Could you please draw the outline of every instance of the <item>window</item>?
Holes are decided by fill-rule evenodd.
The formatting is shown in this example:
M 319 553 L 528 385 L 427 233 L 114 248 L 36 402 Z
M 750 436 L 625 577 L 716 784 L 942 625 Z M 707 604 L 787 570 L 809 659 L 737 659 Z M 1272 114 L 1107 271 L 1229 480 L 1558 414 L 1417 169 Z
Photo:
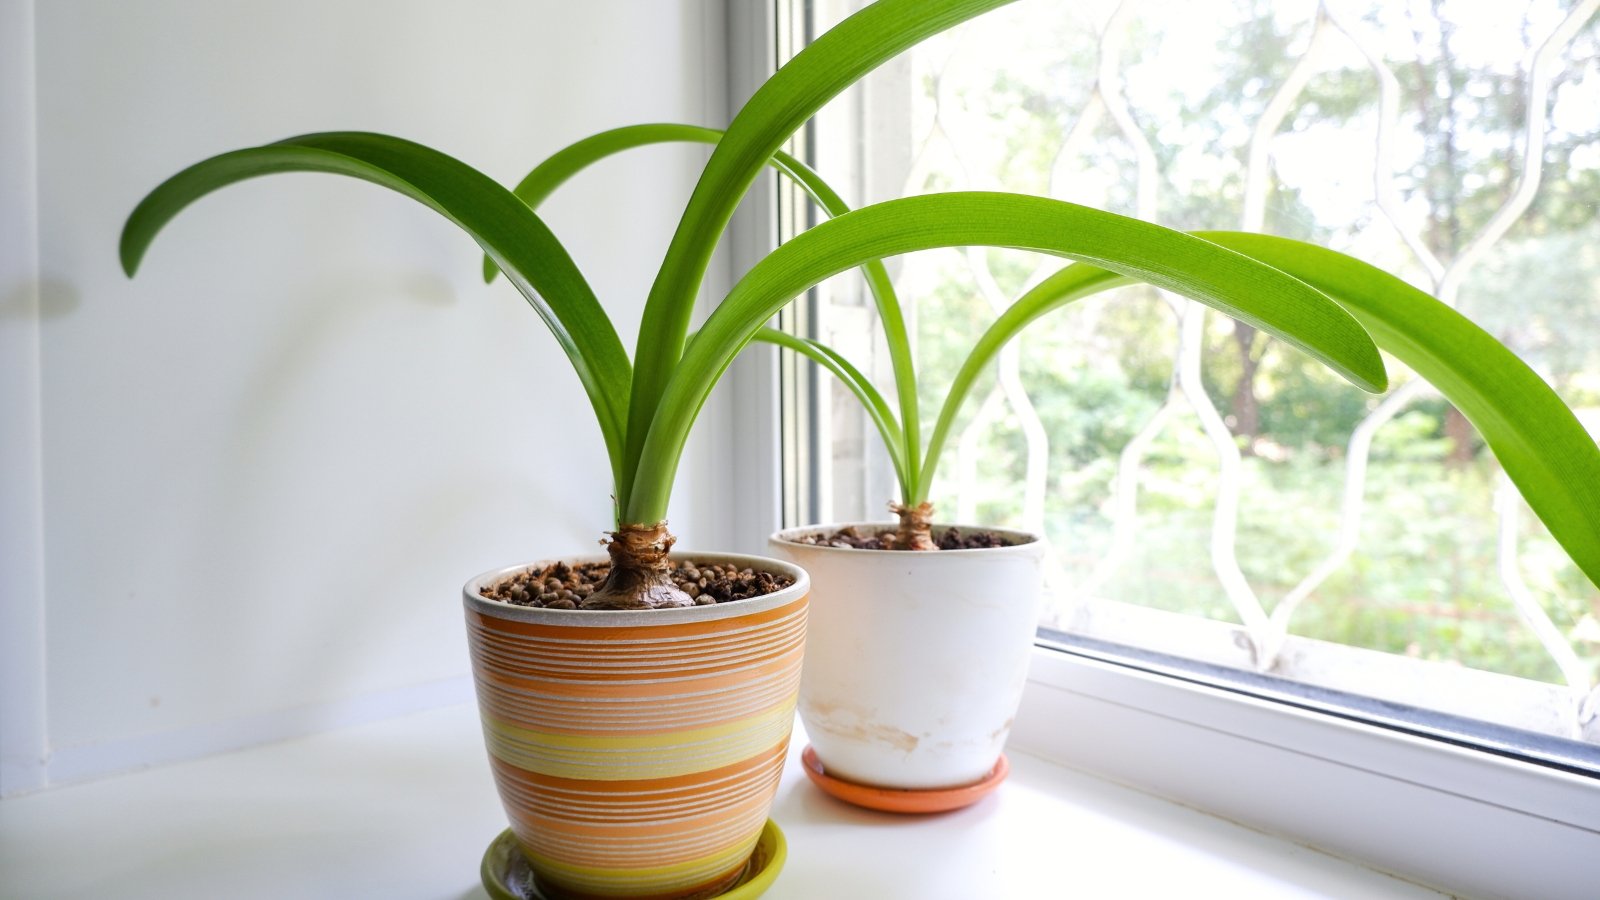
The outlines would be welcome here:
M 1588 772 L 1600 771 L 1600 596 L 1540 528 L 1462 417 L 1425 384 L 1390 363 L 1396 387 L 1383 397 L 1365 396 L 1278 342 L 1171 295 L 1133 287 L 1056 312 L 1008 353 L 963 418 L 933 494 L 943 519 L 1041 530 L 1054 548 L 1053 596 L 1040 635 L 1063 646 L 1367 718 Z M 1600 22 L 1594 1 L 1513 3 L 1211 0 L 1202 4 L 1063 3 L 1023 0 L 919 46 L 825 109 L 796 148 L 858 204 L 941 189 L 1002 189 L 1049 195 L 1181 227 L 1262 230 L 1323 243 L 1396 271 L 1464 312 L 1523 355 L 1600 434 Z M 792 477 L 786 508 L 796 521 L 878 520 L 896 491 L 888 464 L 855 400 L 801 363 L 787 361 Z M 912 254 L 890 266 L 912 318 L 925 416 L 939 399 L 969 335 L 1060 262 L 1014 251 Z M 823 284 L 785 325 L 816 335 L 886 383 L 871 304 L 857 278 Z M 813 21 L 791 16 L 788 34 L 821 29 L 849 12 L 847 0 L 812 3 Z M 803 228 L 803 203 L 793 202 L 785 225 Z

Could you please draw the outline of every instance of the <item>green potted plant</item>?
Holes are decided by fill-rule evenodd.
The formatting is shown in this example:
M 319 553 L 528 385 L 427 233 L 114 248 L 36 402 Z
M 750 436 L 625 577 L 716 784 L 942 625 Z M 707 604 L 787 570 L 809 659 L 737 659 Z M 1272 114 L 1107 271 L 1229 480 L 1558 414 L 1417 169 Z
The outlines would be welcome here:
M 890 507 L 900 521 L 892 530 L 871 522 L 792 529 L 770 538 L 775 551 L 801 564 L 813 577 L 814 594 L 799 708 L 816 751 L 807 753 L 808 775 L 853 802 L 905 811 L 934 811 L 973 802 L 1003 777 L 1000 756 L 1025 677 L 1042 589 L 1042 544 L 1035 536 L 999 529 L 932 525 L 931 484 L 953 425 L 982 370 L 1028 326 L 1056 309 L 1135 279 L 1087 264 L 1070 265 L 1024 294 L 978 338 L 957 372 L 926 440 L 917 406 L 917 379 L 900 303 L 881 261 L 860 266 L 886 332 L 899 414 L 867 377 L 838 352 L 818 342 L 762 327 L 754 338 L 803 354 L 838 378 L 860 402 L 879 433 L 902 493 Z M 1205 232 L 1197 235 L 1293 275 L 1348 309 L 1379 344 L 1432 382 L 1478 426 L 1538 515 L 1591 579 L 1600 582 L 1600 452 L 1559 396 L 1507 348 L 1452 309 L 1394 276 L 1344 254 L 1292 240 L 1237 232 Z M 608 131 L 559 152 L 533 170 L 517 187 L 516 194 L 535 207 L 571 175 L 600 158 L 642 145 L 673 141 L 717 143 L 722 132 L 685 125 L 651 124 Z M 792 157 L 776 152 L 768 164 L 801 186 L 830 218 L 851 212 L 818 173 Z M 988 535 L 974 546 L 959 547 L 959 533 Z
M 279 171 L 321 171 L 369 181 L 411 197 L 462 227 L 537 311 L 574 367 L 594 411 L 616 487 L 607 559 L 562 560 L 511 567 L 471 579 L 464 590 L 472 656 L 491 761 L 517 844 L 549 894 L 677 897 L 709 894 L 747 876 L 748 859 L 767 860 L 767 879 L 781 857 L 766 821 L 792 722 L 807 607 L 805 572 L 781 561 L 700 553 L 674 560 L 664 518 L 679 458 L 700 406 L 734 357 L 782 305 L 825 277 L 896 254 L 961 244 L 1020 247 L 1078 260 L 1201 299 L 1283 337 L 1364 387 L 1381 389 L 1386 379 L 1378 352 L 1358 323 L 1316 290 L 1274 268 L 1200 238 L 1059 201 L 1004 194 L 952 194 L 891 201 L 836 217 L 777 249 L 740 279 L 691 338 L 691 312 L 710 257 L 738 201 L 785 140 L 824 103 L 878 64 L 917 42 L 1006 0 L 880 0 L 824 35 L 771 78 L 739 112 L 712 152 L 650 291 L 631 360 L 598 301 L 554 234 L 518 195 L 450 156 L 398 138 L 366 133 L 321 133 L 222 154 L 182 170 L 150 193 L 129 216 L 120 252 L 131 276 L 159 230 L 189 203 L 228 184 Z M 617 148 L 613 132 L 569 147 L 546 173 L 572 172 Z M 714 566 L 735 572 L 726 594 L 760 593 L 734 602 L 706 602 Z
M 867 523 L 791 529 L 772 536 L 772 547 L 810 572 L 815 594 L 799 710 L 813 745 L 806 753 L 807 773 L 834 794 L 864 805 L 900 811 L 934 811 L 972 803 L 1005 776 L 1001 751 L 1020 698 L 1039 609 L 1041 542 L 1031 535 L 989 528 L 990 540 L 963 547 L 958 538 L 972 526 L 932 528 L 929 489 L 952 426 L 981 371 L 1030 324 L 1075 301 L 1130 281 L 1114 272 L 1081 263 L 1067 266 L 1025 293 L 977 339 L 955 375 L 926 442 L 917 423 L 916 378 L 899 301 L 882 270 L 866 273 L 884 325 L 902 416 L 858 369 L 827 345 L 767 328 L 757 338 L 802 354 L 837 377 L 858 399 L 876 427 L 897 475 L 902 497 L 889 505 L 900 521 L 893 528 Z M 1591 581 L 1600 586 L 1600 450 L 1576 417 L 1545 382 L 1506 347 L 1451 308 L 1387 272 L 1335 251 L 1284 238 L 1237 232 L 1202 232 L 1199 236 L 1293 275 L 1347 308 L 1383 348 L 1429 380 L 1475 424 L 1536 513 Z M 833 216 L 844 211 L 836 199 L 822 193 L 817 202 Z
M 1328 299 L 1291 279 L 1291 294 L 1262 293 L 1223 299 L 1199 286 L 1203 278 L 1245 258 L 1175 248 L 1155 266 L 1142 267 L 1126 246 L 1098 250 L 1124 266 L 1114 282 L 1080 278 L 1082 269 L 1047 280 L 1016 305 L 976 344 L 924 446 L 916 404 L 917 384 L 900 304 L 880 259 L 865 257 L 859 263 L 888 333 L 902 420 L 865 376 L 832 348 L 765 327 L 740 335 L 802 352 L 840 378 L 862 402 L 885 444 L 902 489 L 898 528 L 886 532 L 865 522 L 844 527 L 863 543 L 839 549 L 836 527 L 798 529 L 771 537 L 773 549 L 807 569 L 815 586 L 799 708 L 813 746 L 804 755 L 808 774 L 828 789 L 857 803 L 902 811 L 934 811 L 971 803 L 1004 777 L 997 765 L 1021 693 L 1042 596 L 1043 543 L 1034 535 L 989 528 L 979 534 L 982 546 L 910 555 L 890 550 L 936 550 L 928 494 L 941 450 L 979 372 L 1009 340 L 1041 315 L 1071 300 L 1133 279 L 1167 285 L 1312 350 L 1323 323 L 1294 314 L 1322 307 Z M 723 132 L 684 124 L 654 123 L 613 129 L 572 144 L 537 164 L 514 190 L 534 210 L 571 177 L 601 159 L 638 147 L 669 142 L 720 144 Z M 787 154 L 775 151 L 766 163 L 801 186 L 831 218 L 826 228 L 898 207 L 936 210 L 903 226 L 918 229 L 966 215 L 980 222 L 1000 195 L 942 195 L 897 201 L 853 213 L 817 172 Z M 1072 229 L 1081 237 L 1112 237 L 1136 221 L 1074 207 L 1085 218 L 1023 245 L 1048 250 Z M 1004 198 L 1008 216 L 1053 215 L 1049 202 L 1025 211 L 1037 199 Z M 1355 383 L 1370 389 L 1382 381 L 1362 378 L 1334 365 Z M 819 227 L 786 246 L 801 246 L 827 232 Z M 493 281 L 499 268 L 486 257 L 484 277 Z

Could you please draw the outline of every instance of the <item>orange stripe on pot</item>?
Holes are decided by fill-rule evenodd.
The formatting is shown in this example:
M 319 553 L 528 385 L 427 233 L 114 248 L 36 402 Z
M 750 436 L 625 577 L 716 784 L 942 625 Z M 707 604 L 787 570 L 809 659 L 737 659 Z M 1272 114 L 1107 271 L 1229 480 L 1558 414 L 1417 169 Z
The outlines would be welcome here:
M 791 614 L 805 605 L 805 598 L 801 597 L 791 603 L 749 615 L 667 625 L 648 625 L 607 627 L 597 624 L 549 624 L 488 616 L 470 609 L 467 615 L 469 624 L 480 624 L 503 633 L 516 634 L 580 646 L 596 644 L 595 630 L 602 627 L 607 633 L 597 650 L 601 652 L 622 652 L 621 647 L 626 644 L 657 644 L 685 638 L 736 635 L 759 632 L 770 623 Z
M 533 730 L 568 735 L 592 735 L 652 733 L 668 729 L 690 729 L 736 718 L 745 718 L 792 701 L 798 690 L 798 673 L 787 669 L 759 679 L 752 679 L 745 692 L 710 695 L 672 695 L 646 702 L 581 700 L 554 704 L 544 699 L 526 697 L 496 685 L 479 683 L 483 713 L 497 720 Z
M 795 608 L 774 619 L 760 629 L 746 629 L 736 635 L 725 635 L 716 640 L 699 641 L 691 645 L 674 642 L 634 641 L 618 649 L 625 652 L 589 652 L 569 642 L 554 643 L 497 627 L 491 619 L 488 624 L 469 624 L 469 635 L 486 662 L 519 667 L 535 663 L 546 668 L 569 666 L 582 670 L 646 669 L 662 665 L 671 665 L 680 669 L 719 664 L 771 650 L 798 639 L 803 626 L 804 608 Z
M 798 664 L 803 648 L 797 643 L 794 647 L 761 664 L 742 667 L 723 672 L 704 673 L 696 677 L 680 678 L 631 678 L 574 680 L 556 678 L 534 672 L 516 676 L 479 669 L 476 674 L 479 680 L 549 696 L 558 701 L 563 698 L 587 699 L 592 698 L 628 699 L 679 696 L 689 693 L 725 690 L 748 682 L 753 676 Z

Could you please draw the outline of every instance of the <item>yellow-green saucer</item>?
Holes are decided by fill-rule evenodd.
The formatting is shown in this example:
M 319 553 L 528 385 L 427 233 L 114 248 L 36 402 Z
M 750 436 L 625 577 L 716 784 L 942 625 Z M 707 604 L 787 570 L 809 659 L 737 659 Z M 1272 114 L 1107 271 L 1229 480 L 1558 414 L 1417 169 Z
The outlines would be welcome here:
M 543 900 L 535 882 L 535 876 L 511 831 L 507 828 L 490 844 L 484 855 L 480 868 L 481 881 L 492 900 Z M 756 847 L 741 876 L 729 889 L 716 895 L 716 900 L 753 900 L 763 894 L 772 884 L 786 861 L 787 851 L 786 839 L 776 823 L 768 819 L 758 839 Z

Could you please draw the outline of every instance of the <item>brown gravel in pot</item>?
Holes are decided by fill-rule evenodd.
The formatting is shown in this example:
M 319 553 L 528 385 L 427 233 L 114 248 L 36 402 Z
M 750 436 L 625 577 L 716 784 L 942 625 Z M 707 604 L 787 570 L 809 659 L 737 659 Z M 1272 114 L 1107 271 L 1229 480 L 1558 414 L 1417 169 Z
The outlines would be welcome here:
M 576 609 L 579 603 L 604 582 L 610 570 L 609 561 L 573 565 L 557 562 L 542 567 L 526 570 L 488 586 L 481 591 L 483 597 L 514 605 L 558 609 Z M 700 564 L 690 561 L 676 562 L 671 575 L 675 584 L 699 605 L 709 605 L 763 596 L 791 586 L 795 580 L 789 576 L 723 564 Z
M 895 533 L 892 524 L 869 532 L 850 526 L 828 533 L 813 533 L 792 539 L 797 543 L 853 549 L 878 550 L 899 549 L 884 546 L 883 536 Z M 1020 542 L 992 531 L 974 531 L 964 532 L 958 528 L 934 529 L 933 538 L 940 550 L 980 549 L 1013 546 Z

